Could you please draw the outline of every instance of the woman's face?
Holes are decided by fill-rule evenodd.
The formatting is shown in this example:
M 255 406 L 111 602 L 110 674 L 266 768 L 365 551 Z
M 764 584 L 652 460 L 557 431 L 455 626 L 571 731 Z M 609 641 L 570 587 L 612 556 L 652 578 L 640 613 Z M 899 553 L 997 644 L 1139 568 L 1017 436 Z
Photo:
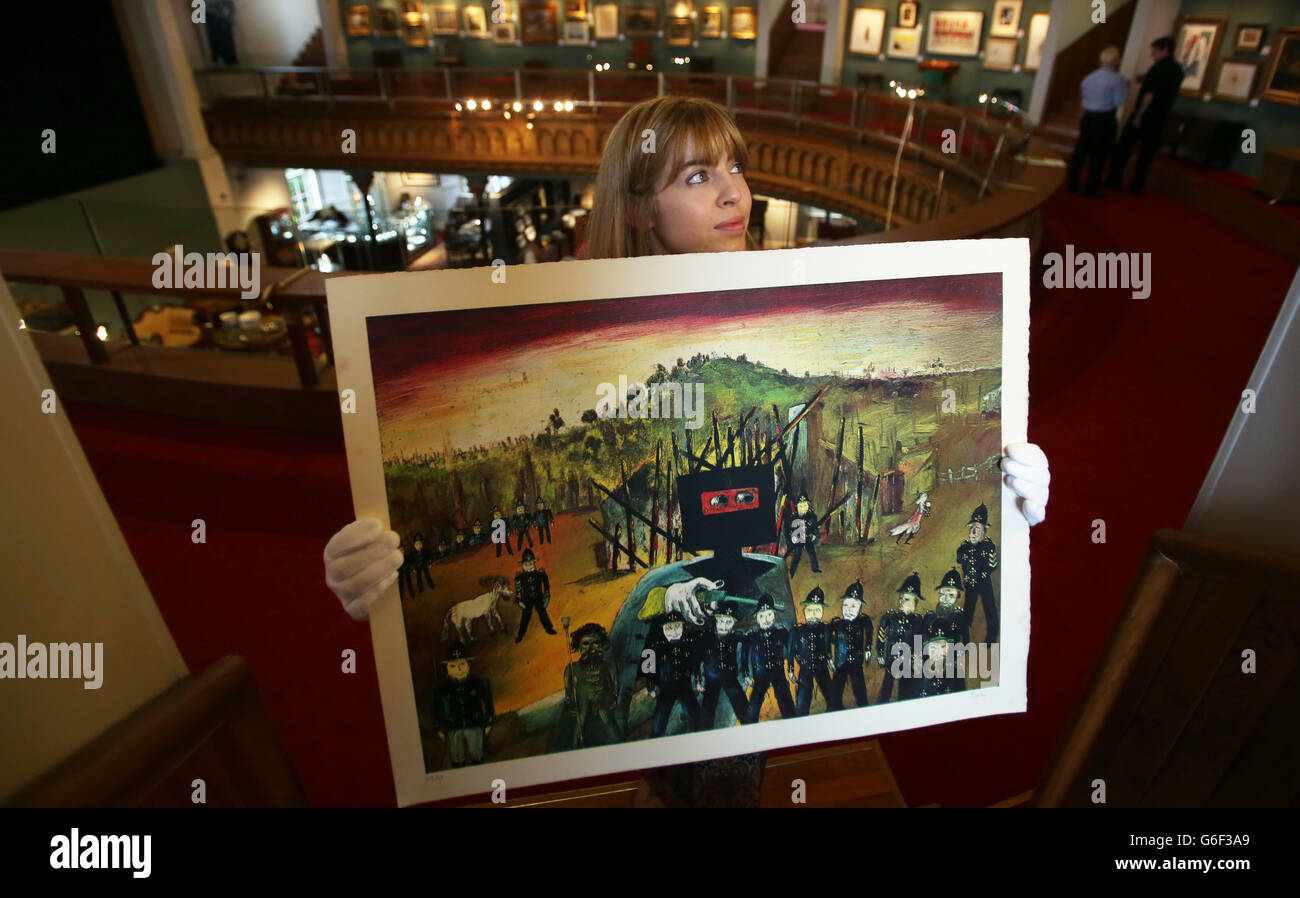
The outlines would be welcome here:
M 745 238 L 751 207 L 751 196 L 741 165 L 732 158 L 721 159 L 716 165 L 696 158 L 693 141 L 688 140 L 685 156 L 687 163 L 676 173 L 665 172 L 655 199 L 650 226 L 650 241 L 656 254 L 740 251 L 746 249 Z

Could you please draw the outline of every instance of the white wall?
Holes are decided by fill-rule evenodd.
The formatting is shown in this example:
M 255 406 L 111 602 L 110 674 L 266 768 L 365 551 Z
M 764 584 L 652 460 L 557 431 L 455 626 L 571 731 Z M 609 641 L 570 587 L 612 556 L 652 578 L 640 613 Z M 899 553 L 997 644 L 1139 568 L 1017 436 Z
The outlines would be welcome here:
M 317 27 L 321 26 L 320 11 L 316 0 L 235 0 L 235 46 L 240 66 L 289 66 Z
M 1245 414 L 1240 401 L 1231 414 L 1227 432 L 1184 527 L 1187 531 L 1293 554 L 1300 552 L 1300 412 L 1300 301 L 1300 270 L 1298 272 L 1250 379 L 1241 388 L 1256 391 L 1255 413 Z
M 189 673 L 124 540 L 57 396 L 53 415 L 42 412 L 42 395 L 53 386 L 27 332 L 18 328 L 17 308 L 6 283 L 0 281 L 0 444 L 0 502 L 6 525 L 0 544 L 0 640 L 14 646 L 20 633 L 30 642 L 102 642 L 102 685 L 88 690 L 81 679 L 0 679 L 0 800 L 10 796 Z M 176 521 L 175 552 L 202 551 L 201 545 L 190 549 L 189 518 Z

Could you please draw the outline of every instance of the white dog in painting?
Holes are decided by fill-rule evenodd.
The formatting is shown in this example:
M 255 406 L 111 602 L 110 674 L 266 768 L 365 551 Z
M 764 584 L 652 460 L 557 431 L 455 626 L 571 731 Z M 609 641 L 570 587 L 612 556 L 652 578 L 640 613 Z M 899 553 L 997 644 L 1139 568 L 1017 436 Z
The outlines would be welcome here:
M 492 577 L 489 591 L 474 598 L 457 603 L 449 608 L 444 618 L 441 639 L 446 642 L 454 626 L 463 642 L 473 642 L 472 627 L 475 620 L 486 619 L 490 632 L 504 632 L 505 626 L 497 607 L 502 596 L 514 597 L 504 577 Z

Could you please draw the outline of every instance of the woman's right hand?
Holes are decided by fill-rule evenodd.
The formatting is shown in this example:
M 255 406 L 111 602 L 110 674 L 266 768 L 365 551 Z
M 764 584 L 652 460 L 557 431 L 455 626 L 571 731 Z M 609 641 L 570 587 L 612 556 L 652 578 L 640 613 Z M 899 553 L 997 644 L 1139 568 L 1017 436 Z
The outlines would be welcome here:
M 395 582 L 404 556 L 398 548 L 400 539 L 394 531 L 385 529 L 380 521 L 374 518 L 361 518 L 345 526 L 330 539 L 324 551 L 326 583 L 339 599 L 347 613 L 356 620 L 368 620 L 375 601 Z

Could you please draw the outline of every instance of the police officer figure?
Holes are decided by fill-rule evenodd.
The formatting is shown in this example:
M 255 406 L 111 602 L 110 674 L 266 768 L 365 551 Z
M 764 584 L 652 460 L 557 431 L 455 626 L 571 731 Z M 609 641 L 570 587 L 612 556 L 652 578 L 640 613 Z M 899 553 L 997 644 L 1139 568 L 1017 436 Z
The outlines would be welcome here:
M 431 590 L 435 587 L 428 569 L 431 559 L 424 546 L 423 533 L 418 533 L 413 536 L 412 550 L 409 556 L 409 571 L 413 579 L 408 588 L 408 592 L 413 595 L 417 590 L 422 593 L 426 583 Z
M 743 638 L 733 630 L 739 615 L 736 602 L 723 601 L 714 612 L 715 631 L 699 636 L 700 669 L 703 677 L 703 696 L 698 729 L 713 729 L 719 693 L 725 692 L 737 719 L 743 724 L 749 721 L 747 701 L 739 683 L 738 676 Z
M 554 515 L 546 506 L 545 500 L 540 497 L 536 500 L 535 522 L 538 529 L 538 544 L 551 543 L 551 526 L 554 520 Z
M 432 714 L 440 739 L 446 742 L 447 750 L 444 768 L 459 767 L 483 762 L 483 741 L 490 732 L 495 716 L 490 684 L 487 679 L 469 677 L 469 659 L 463 644 L 458 641 L 453 643 L 444 662 L 448 676 L 447 680 L 435 686 L 431 698 Z
M 812 509 L 806 494 L 800 493 L 796 503 L 796 515 L 790 519 L 788 539 L 794 554 L 789 576 L 794 576 L 805 548 L 808 552 L 813 573 L 821 573 L 815 549 L 815 543 L 819 537 L 820 522 L 816 514 Z
M 749 699 L 748 720 L 757 723 L 767 689 L 771 688 L 776 698 L 782 718 L 795 717 L 795 708 L 786 679 L 787 668 L 786 657 L 789 635 L 785 628 L 773 626 L 776 616 L 774 599 L 765 592 L 759 600 L 756 611 L 758 629 L 747 634 L 744 641 L 742 661 L 742 675 L 752 688 Z
M 503 545 L 508 554 L 513 555 L 515 551 L 511 548 L 509 535 L 508 531 L 502 534 L 504 538 L 501 542 L 496 542 L 494 535 L 493 540 L 496 543 L 496 557 L 500 558 Z M 494 508 L 492 514 L 492 522 L 493 534 L 499 531 L 499 526 L 504 526 L 506 522 L 503 517 L 499 508 Z M 497 521 L 502 521 L 501 525 L 497 525 Z
M 530 547 L 534 545 L 531 533 L 530 527 L 533 522 L 532 516 L 527 514 L 525 505 L 522 500 L 517 503 L 515 513 L 512 519 L 512 526 L 518 535 L 518 542 L 516 548 L 522 550 L 525 537 Z
M 658 737 L 665 733 L 674 706 L 680 701 L 686 714 L 687 727 L 693 730 L 700 715 L 700 710 L 691 681 L 692 677 L 694 648 L 689 639 L 685 638 L 685 618 L 680 612 L 672 611 L 662 617 L 660 625 L 647 641 L 645 648 L 654 654 L 645 657 L 653 662 L 647 675 L 651 695 L 657 698 L 652 726 L 651 737 Z
M 471 533 L 467 543 L 471 547 L 476 547 L 482 544 L 484 537 L 481 521 L 477 519 L 473 522 Z
M 543 629 L 550 635 L 557 635 L 545 610 L 550 598 L 549 580 L 545 572 L 536 569 L 535 556 L 532 549 L 524 550 L 521 560 L 522 571 L 515 576 L 515 597 L 522 610 L 520 625 L 515 642 L 521 642 L 527 629 L 531 615 L 535 609 Z
M 938 635 L 948 636 L 952 642 L 962 645 L 969 643 L 969 631 L 963 611 L 957 605 L 959 595 L 963 588 L 961 577 L 956 567 L 947 572 L 938 588 L 939 596 L 939 606 L 934 610 L 924 614 L 924 636 L 926 640 Z M 964 688 L 964 680 L 959 688 Z
M 843 693 L 846 682 L 851 683 L 856 706 L 863 707 L 869 705 L 864 673 L 864 665 L 869 658 L 872 635 L 872 622 L 870 617 L 861 614 L 863 590 L 862 584 L 855 580 L 840 599 L 842 616 L 834 619 L 829 627 L 832 650 L 833 675 L 830 692 L 827 697 L 829 707 L 833 701 L 835 708 L 843 708 Z
M 915 612 L 916 603 L 922 599 L 922 588 L 918 573 L 914 572 L 904 580 L 899 590 L 898 607 L 885 612 L 876 631 L 875 650 L 877 663 L 885 669 L 884 676 L 877 703 L 884 703 L 892 697 L 895 665 L 895 646 L 902 645 L 901 656 L 905 665 L 903 672 L 910 674 L 900 684 L 899 699 L 914 697 L 915 679 L 919 672 L 920 658 L 914 658 L 914 637 L 921 635 L 923 618 Z
M 796 716 L 806 716 L 810 710 L 814 681 L 821 691 L 829 711 L 840 708 L 832 696 L 829 668 L 831 652 L 830 646 L 829 629 L 822 620 L 825 604 L 824 592 L 816 586 L 801 603 L 806 623 L 795 626 L 791 635 L 789 658 L 790 676 L 791 681 L 797 683 Z M 797 677 L 795 671 L 796 661 L 798 665 Z
M 994 643 L 999 641 L 999 619 L 996 599 L 994 595 L 991 576 L 998 563 L 997 545 L 986 536 L 989 525 L 987 507 L 981 503 L 973 512 L 968 523 L 968 539 L 959 546 L 955 558 L 961 566 L 966 589 L 965 611 L 965 623 L 968 630 L 971 625 L 975 611 L 976 598 L 982 600 L 986 621 L 986 642 Z

